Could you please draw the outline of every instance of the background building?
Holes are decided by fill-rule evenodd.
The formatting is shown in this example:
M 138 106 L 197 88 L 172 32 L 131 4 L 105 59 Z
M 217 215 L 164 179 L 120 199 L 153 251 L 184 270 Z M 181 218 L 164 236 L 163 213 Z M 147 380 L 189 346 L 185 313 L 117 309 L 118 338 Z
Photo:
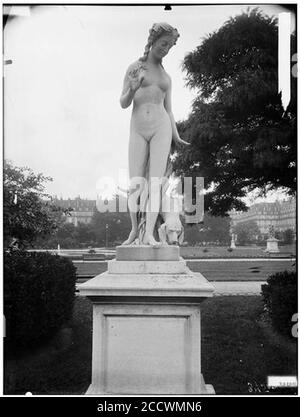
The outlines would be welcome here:
M 77 226 L 79 222 L 86 224 L 90 223 L 95 209 L 96 209 L 96 200 L 81 199 L 79 196 L 74 199 L 59 199 L 55 198 L 53 202 L 56 205 L 65 209 L 72 209 L 69 214 L 65 216 L 66 223 L 71 223 Z
M 270 203 L 263 202 L 252 205 L 247 212 L 239 212 L 233 211 L 229 212 L 233 227 L 239 223 L 251 220 L 255 220 L 262 235 L 268 235 L 270 225 L 274 227 L 275 231 L 281 232 L 287 229 L 291 229 L 296 233 L 296 201 L 293 197 L 289 199 Z

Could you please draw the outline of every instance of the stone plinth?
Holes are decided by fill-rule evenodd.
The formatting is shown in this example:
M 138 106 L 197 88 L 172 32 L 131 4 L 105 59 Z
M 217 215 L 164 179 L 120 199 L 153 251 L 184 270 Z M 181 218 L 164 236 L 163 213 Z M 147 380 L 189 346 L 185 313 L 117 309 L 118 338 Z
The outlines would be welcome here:
M 108 262 L 108 273 L 113 274 L 126 274 L 130 273 L 135 274 L 179 274 L 187 272 L 186 262 L 182 259 L 178 261 L 118 261 L 114 259 Z
M 200 274 L 196 275 L 187 268 L 184 260 L 179 257 L 179 247 L 168 246 L 154 249 L 148 246 L 137 249 L 137 257 L 147 258 L 136 260 L 114 260 L 109 262 L 108 271 L 78 286 L 81 295 L 89 297 L 93 303 L 93 338 L 92 383 L 86 393 L 91 395 L 178 394 L 214 394 L 213 386 L 205 384 L 201 371 L 201 349 L 200 304 L 206 298 L 212 296 L 213 286 Z M 121 250 L 122 256 L 129 254 L 134 258 L 134 252 L 131 248 L 128 252 Z M 164 260 L 173 257 L 178 252 L 178 260 Z M 117 258 L 120 253 L 117 249 Z
M 141 260 L 148 261 L 179 261 L 179 246 L 172 246 L 164 245 L 155 247 L 151 247 L 148 245 L 130 245 L 126 246 L 116 246 L 116 261 L 137 261 Z
M 280 241 L 274 237 L 269 237 L 271 238 L 267 239 L 267 247 L 265 251 L 265 252 L 272 253 L 279 253 L 278 242 Z
M 230 247 L 231 249 L 235 249 L 236 248 L 234 236 L 233 236 L 231 240 L 231 243 Z

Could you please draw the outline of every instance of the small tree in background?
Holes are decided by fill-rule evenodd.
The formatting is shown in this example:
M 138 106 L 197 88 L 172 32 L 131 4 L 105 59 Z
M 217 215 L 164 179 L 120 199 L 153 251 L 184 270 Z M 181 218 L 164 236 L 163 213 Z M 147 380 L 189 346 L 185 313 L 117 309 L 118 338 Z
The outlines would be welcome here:
M 94 229 L 92 225 L 79 222 L 76 228 L 75 229 L 75 237 L 76 241 L 82 245 L 84 244 L 88 246 L 89 245 L 90 245 L 94 246 L 96 242 L 96 237 Z
M 200 229 L 200 240 L 208 242 L 217 242 L 221 244 L 228 244 L 230 241 L 230 234 L 229 236 L 230 228 L 230 218 L 227 216 L 213 216 L 205 212 L 203 222 Z
M 294 231 L 291 229 L 287 229 L 282 232 L 283 243 L 286 244 L 292 244 L 294 241 Z
M 201 227 L 202 229 L 202 224 L 185 224 L 184 229 L 184 242 L 185 240 L 188 244 L 193 246 L 197 244 L 201 241 L 200 232 Z
M 109 246 L 114 246 L 112 245 L 118 244 L 127 239 L 130 229 L 130 218 L 128 212 L 100 212 L 96 210 L 95 211 L 92 218 L 91 225 L 94 231 L 96 240 L 100 246 L 105 246 L 107 242 Z
M 252 243 L 260 239 L 260 231 L 257 224 L 254 220 L 250 220 L 248 221 L 242 222 L 237 224 L 234 228 L 234 232 L 237 236 L 238 243 L 241 245 L 244 245 L 248 243 Z
M 62 211 L 51 203 L 51 197 L 44 190 L 45 188 L 44 183 L 53 179 L 42 174 L 35 174 L 30 168 L 13 166 L 11 162 L 5 160 L 4 167 L 3 206 L 4 234 L 4 246 L 8 247 L 14 239 L 22 247 L 30 245 L 34 242 L 35 238 L 52 234 L 57 228 L 61 220 Z

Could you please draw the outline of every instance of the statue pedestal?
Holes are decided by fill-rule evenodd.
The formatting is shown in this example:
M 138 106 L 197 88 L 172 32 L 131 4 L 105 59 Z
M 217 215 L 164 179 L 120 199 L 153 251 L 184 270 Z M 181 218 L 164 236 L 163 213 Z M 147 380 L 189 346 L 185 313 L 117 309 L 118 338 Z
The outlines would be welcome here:
M 231 242 L 230 248 L 232 249 L 236 249 L 235 241 L 233 239 Z
M 200 305 L 203 300 L 212 296 L 213 286 L 200 274 L 196 275 L 187 268 L 184 260 L 179 257 L 179 247 L 165 246 L 158 248 L 134 246 L 117 247 L 116 260 L 109 261 L 107 271 L 78 286 L 80 295 L 89 297 L 93 303 L 93 335 L 92 382 L 86 394 L 92 395 L 177 394 L 214 394 L 213 386 L 205 384 L 201 371 L 201 348 Z M 137 256 L 140 260 L 134 260 Z
M 272 253 L 279 253 L 278 242 L 279 240 L 274 237 L 269 237 L 271 238 L 267 239 L 267 247 L 265 251 L 265 252 Z

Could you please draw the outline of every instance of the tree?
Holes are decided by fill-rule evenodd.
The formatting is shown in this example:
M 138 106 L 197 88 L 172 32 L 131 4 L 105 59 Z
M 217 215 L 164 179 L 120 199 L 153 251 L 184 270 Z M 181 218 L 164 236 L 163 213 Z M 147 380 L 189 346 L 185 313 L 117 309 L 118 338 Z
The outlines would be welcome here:
M 201 242 L 211 242 L 223 244 L 228 244 L 230 239 L 230 218 L 227 216 L 212 216 L 207 213 L 204 214 L 203 222 L 200 224 L 185 224 L 184 229 L 184 240 L 188 242 L 188 244 L 194 245 Z
M 182 137 L 192 144 L 178 152 L 174 163 L 177 174 L 181 176 L 204 177 L 205 187 L 208 191 L 205 197 L 205 210 L 214 215 L 225 215 L 230 209 L 246 210 L 246 205 L 241 199 L 249 192 L 258 188 L 263 196 L 268 190 L 284 187 L 290 195 L 296 191 L 296 78 L 292 76 L 292 99 L 286 111 L 282 107 L 281 98 L 277 91 L 278 31 L 276 19 L 264 15 L 256 8 L 230 19 L 218 30 L 205 37 L 201 45 L 184 58 L 183 68 L 186 72 L 187 86 L 198 90 L 198 95 L 192 106 L 192 111 L 188 119 L 179 123 L 178 128 Z M 292 55 L 295 51 L 296 40 L 294 35 L 292 39 Z
M 106 212 L 102 213 L 97 211 L 95 211 L 91 221 L 91 225 L 94 231 L 96 238 L 97 243 L 102 246 L 106 246 L 106 241 L 110 245 L 118 244 L 125 240 L 128 236 L 131 227 L 130 218 L 128 213 L 118 212 Z
M 201 228 L 201 225 L 199 224 L 186 224 L 184 228 L 184 241 L 188 242 L 189 245 L 193 245 L 197 244 L 201 241 L 199 229 Z
M 255 220 L 248 220 L 250 221 L 241 222 L 234 226 L 233 230 L 234 232 L 237 236 L 238 243 L 241 245 L 245 245 L 247 243 L 252 243 L 259 239 L 260 237 L 260 231 L 257 224 Z
M 75 238 L 78 243 L 85 244 L 83 243 L 92 245 L 96 241 L 96 237 L 94 229 L 91 224 L 79 223 L 75 229 Z
M 14 238 L 22 247 L 33 243 L 36 238 L 52 234 L 57 228 L 60 220 L 61 214 L 60 210 L 55 206 L 51 204 L 51 198 L 44 190 L 44 183 L 53 179 L 40 173 L 36 174 L 29 168 L 14 167 L 10 161 L 4 161 L 3 210 L 4 232 L 4 246 L 8 246 Z
M 283 243 L 288 244 L 292 244 L 294 241 L 294 231 L 291 229 L 288 229 L 284 230 L 282 234 L 283 236 Z
M 207 242 L 218 242 L 221 244 L 228 244 L 230 241 L 230 218 L 227 216 L 212 216 L 208 214 L 210 213 L 205 213 L 202 226 L 200 229 L 200 240 Z

